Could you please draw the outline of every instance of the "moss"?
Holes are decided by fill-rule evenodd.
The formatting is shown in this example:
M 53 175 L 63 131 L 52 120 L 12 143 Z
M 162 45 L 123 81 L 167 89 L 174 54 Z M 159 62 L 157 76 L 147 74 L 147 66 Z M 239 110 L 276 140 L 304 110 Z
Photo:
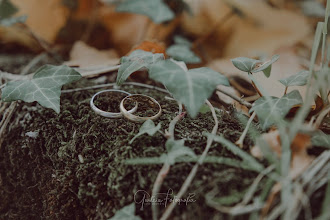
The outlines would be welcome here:
M 6 139 L 0 155 L 2 188 L 0 192 L 5 202 L 1 206 L 1 218 L 9 218 L 14 216 L 10 213 L 15 213 L 23 218 L 32 218 L 69 219 L 77 216 L 81 219 L 109 218 L 120 208 L 133 201 L 134 193 L 139 190 L 144 190 L 150 193 L 161 165 L 135 166 L 124 165 L 123 161 L 128 158 L 160 156 L 165 150 L 165 138 L 157 132 L 152 138 L 146 135 L 137 138 L 130 146 L 129 142 L 138 132 L 140 125 L 129 121 L 123 118 L 117 119 L 109 119 L 97 115 L 91 110 L 89 103 L 91 96 L 99 90 L 90 90 L 72 93 L 63 94 L 61 98 L 61 112 L 58 116 L 54 111 L 40 107 L 38 104 L 21 104 L 12 123 L 12 128 Z M 193 183 L 188 191 L 196 194 L 196 202 L 188 205 L 180 205 L 175 211 L 175 216 L 182 216 L 204 218 L 211 218 L 216 211 L 206 205 L 204 195 L 215 187 L 220 189 L 220 195 L 234 190 L 238 191 L 246 188 L 256 175 L 239 169 L 211 164 L 201 166 Z M 200 115 L 195 119 L 186 117 L 177 124 L 175 132 L 176 139 L 186 139 L 186 145 L 192 148 L 197 154 L 201 154 L 206 144 L 206 139 L 201 133 L 211 131 L 214 123 L 210 112 Z M 129 86 L 125 86 L 121 88 L 131 93 L 138 93 L 150 95 L 160 102 L 164 113 L 155 123 L 162 122 L 162 130 L 166 129 L 178 110 L 177 102 L 165 98 L 165 94 L 152 90 Z M 178 164 L 173 166 L 162 187 L 161 192 L 171 189 L 175 192 L 179 190 L 186 177 L 192 168 L 192 164 Z M 228 113 L 224 112 L 218 115 L 220 122 L 218 133 L 222 133 L 234 142 L 240 135 L 243 129 L 236 120 L 233 112 Z M 235 157 L 218 144 L 214 144 L 209 154 L 213 155 Z M 138 209 L 138 214 L 147 219 L 151 218 L 150 205 L 142 211 Z M 92 82 L 83 80 L 66 88 L 81 87 Z M 34 139 L 24 134 L 30 131 L 38 131 L 38 137 Z M 13 189 L 17 191 L 11 197 Z M 225 175 L 227 178 L 219 177 Z

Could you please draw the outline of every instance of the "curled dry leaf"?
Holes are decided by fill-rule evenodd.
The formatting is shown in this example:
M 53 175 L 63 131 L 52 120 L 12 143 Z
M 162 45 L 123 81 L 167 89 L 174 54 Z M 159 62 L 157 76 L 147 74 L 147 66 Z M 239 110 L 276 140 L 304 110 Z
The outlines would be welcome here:
M 67 8 L 62 4 L 62 0 L 11 0 L 13 4 L 19 8 L 18 15 L 28 15 L 26 23 L 29 27 L 33 33 L 40 37 L 44 40 L 50 43 L 54 42 L 55 39 L 59 31 L 65 24 L 67 20 L 69 12 Z
M 108 31 L 110 33 L 110 37 L 109 41 L 113 44 L 115 48 L 118 52 L 120 56 L 127 54 L 131 49 L 135 45 L 144 40 L 144 38 L 150 21 L 148 17 L 142 15 L 126 13 L 120 13 L 116 12 L 114 6 L 105 5 L 99 8 L 99 18 L 102 23 Z
M 304 39 L 309 32 L 311 28 L 304 16 L 291 10 L 283 9 L 280 10 L 270 6 L 267 1 L 259 0 L 253 0 L 249 1 L 241 0 L 223 0 L 215 1 L 211 0 L 201 1 L 191 1 L 187 2 L 194 12 L 194 17 L 186 13 L 183 17 L 182 26 L 185 31 L 198 37 L 202 37 L 207 33 L 213 33 L 208 36 L 212 39 L 212 47 L 207 47 L 208 41 L 204 41 L 203 48 L 207 54 L 212 56 L 215 49 L 218 50 L 217 56 L 221 55 L 227 58 L 232 58 L 241 56 L 253 58 L 262 54 L 274 54 L 280 48 L 291 46 Z
M 119 63 L 119 57 L 115 50 L 98 50 L 95 48 L 91 47 L 85 43 L 81 41 L 77 41 L 73 46 L 70 52 L 70 61 L 65 62 L 64 64 L 69 66 L 73 66 L 83 68 L 96 66 L 109 65 L 111 66 Z
M 245 16 L 235 23 L 235 29 L 225 50 L 225 57 L 232 57 L 243 56 L 252 57 L 257 56 L 261 53 L 274 54 L 277 49 L 284 47 L 291 46 L 303 39 L 309 33 L 310 27 L 305 18 L 301 15 L 291 11 L 283 9 L 279 10 L 272 7 L 265 1 L 261 0 L 253 0 L 249 1 L 241 0 L 230 0 L 232 1 L 224 0 L 237 9 Z
M 289 174 L 292 179 L 294 179 L 300 175 L 309 165 L 313 161 L 313 157 L 307 154 L 307 150 L 311 145 L 311 135 L 303 133 L 298 133 L 294 139 L 291 144 L 292 157 L 291 162 L 291 168 Z M 270 148 L 276 155 L 279 159 L 281 156 L 281 148 L 282 148 L 281 144 L 280 135 L 278 130 L 272 130 L 267 133 L 262 134 L 260 138 L 267 143 Z M 251 150 L 251 154 L 257 158 L 261 158 L 263 157 L 260 146 L 256 145 Z

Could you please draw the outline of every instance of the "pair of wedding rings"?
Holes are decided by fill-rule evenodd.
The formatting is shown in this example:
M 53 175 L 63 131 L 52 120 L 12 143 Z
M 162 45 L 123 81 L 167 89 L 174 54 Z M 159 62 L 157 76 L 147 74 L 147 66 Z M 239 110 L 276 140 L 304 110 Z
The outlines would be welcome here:
M 95 113 L 108 118 L 120 118 L 123 116 L 129 120 L 135 122 L 139 122 L 141 123 L 149 119 L 154 120 L 158 118 L 161 114 L 162 110 L 160 104 L 153 98 L 149 96 L 140 94 L 131 94 L 123 90 L 109 89 L 110 90 L 105 90 L 95 93 L 90 101 L 90 105 L 93 110 Z M 101 109 L 94 104 L 94 102 L 97 98 L 99 96 L 104 95 L 107 93 L 114 93 L 112 94 L 118 93 L 125 96 L 121 101 L 119 106 L 120 112 L 109 112 Z M 147 105 L 153 109 L 157 109 L 157 113 L 151 116 L 143 117 L 134 114 L 138 109 L 139 104 L 143 106 Z M 129 101 L 135 106 L 130 109 L 131 110 L 127 110 L 126 107 Z M 113 100 L 109 100 L 110 103 Z

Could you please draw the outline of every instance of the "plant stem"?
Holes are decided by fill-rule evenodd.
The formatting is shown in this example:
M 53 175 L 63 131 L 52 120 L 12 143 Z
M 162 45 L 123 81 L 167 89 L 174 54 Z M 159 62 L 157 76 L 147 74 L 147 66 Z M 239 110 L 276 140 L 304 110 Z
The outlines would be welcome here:
M 188 188 L 196 174 L 198 169 L 198 166 L 202 164 L 210 148 L 213 141 L 213 136 L 210 136 L 207 141 L 207 144 L 203 152 L 201 157 L 199 158 L 198 163 L 196 163 L 192 169 L 189 174 L 178 193 L 176 197 L 177 199 L 172 202 L 165 211 L 160 219 L 161 220 L 165 220 L 169 218 L 171 214 L 177 203 L 177 201 L 181 199 L 182 197 L 186 192 Z M 215 110 L 211 103 L 207 100 L 206 101 L 207 105 L 210 107 L 215 123 L 211 133 L 215 135 L 218 129 L 218 125 L 219 123 L 216 115 Z
M 238 141 L 237 140 L 235 144 L 239 146 L 241 148 L 243 148 L 243 143 L 249 128 L 252 122 L 256 115 L 255 110 L 249 119 L 243 132 Z
M 168 139 L 171 138 L 175 139 L 174 138 L 174 134 L 175 126 L 178 121 L 184 117 L 185 113 L 186 112 L 183 112 L 179 114 L 170 122 L 169 126 L 168 135 L 169 136 Z
M 260 97 L 264 96 L 262 94 L 257 87 L 253 81 L 251 81 L 252 83 L 252 85 L 256 90 Z
M 285 87 L 284 95 L 286 95 L 287 94 L 288 86 Z

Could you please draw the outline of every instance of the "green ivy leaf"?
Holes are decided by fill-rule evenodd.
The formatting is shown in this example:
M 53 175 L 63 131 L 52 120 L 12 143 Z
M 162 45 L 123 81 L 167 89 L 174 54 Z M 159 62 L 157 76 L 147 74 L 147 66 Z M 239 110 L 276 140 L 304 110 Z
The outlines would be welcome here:
M 1 0 L 0 3 L 0 20 L 11 17 L 11 16 L 15 14 L 18 10 L 10 1 L 11 0 Z
M 174 13 L 171 10 L 162 0 L 125 0 L 125 1 L 121 3 L 116 7 L 116 11 L 121 12 L 128 12 L 132 13 L 141 14 L 148 16 L 152 21 L 156 23 L 160 23 L 171 20 L 175 17 Z
M 179 140 L 169 139 L 166 143 L 166 148 L 168 153 L 161 156 L 162 159 L 161 160 L 165 159 L 166 156 L 166 162 L 171 165 L 175 164 L 176 160 L 184 156 L 188 156 L 192 158 L 196 158 L 197 157 L 191 148 L 184 146 L 184 141 L 183 139 Z
M 192 43 L 187 39 L 181 36 L 177 35 L 175 35 L 173 41 L 174 39 L 174 43 L 176 44 L 185 45 L 190 48 L 192 47 Z
M 278 60 L 280 56 L 278 55 L 274 55 L 271 59 L 271 60 L 258 64 L 256 68 L 256 65 L 251 72 L 251 73 L 255 73 L 258 72 L 263 71 L 264 75 L 267 77 L 269 77 L 271 72 L 271 65 Z
M 176 60 L 183 61 L 186 63 L 192 63 L 190 64 L 200 63 L 201 61 L 201 60 L 187 45 L 183 44 L 175 44 L 171 46 L 166 50 L 166 52 L 167 54 Z
M 135 215 L 135 203 L 130 203 L 132 204 L 128 205 L 117 211 L 113 217 L 108 219 L 109 220 L 142 220 L 140 217 Z
M 330 135 L 328 135 L 324 133 L 321 131 L 318 132 L 312 135 L 312 140 L 311 138 L 312 145 L 317 146 L 330 148 Z
M 283 84 L 283 85 L 287 87 L 292 86 L 302 86 L 307 84 L 307 82 L 309 75 L 309 71 L 304 71 L 306 70 L 302 71 L 301 71 L 296 74 L 283 79 L 278 80 Z
M 125 56 L 121 58 L 121 65 L 118 71 L 118 73 L 116 81 L 117 85 L 121 85 L 132 73 L 139 70 L 143 68 L 149 68 L 149 65 L 157 62 L 164 59 L 164 55 L 159 53 L 155 54 L 141 50 L 134 50 L 129 56 Z
M 16 23 L 22 23 L 26 21 L 27 16 L 11 17 L 19 10 L 8 0 L 0 0 L 0 25 L 5 26 L 10 26 Z
M 303 13 L 308 16 L 317 17 L 321 17 L 323 18 L 325 14 L 325 8 L 320 2 L 311 0 L 307 0 L 309 1 L 304 1 L 300 3 L 302 8 Z
M 204 103 L 206 99 L 210 97 L 216 86 L 220 84 L 230 86 L 227 78 L 219 73 L 205 67 L 188 70 L 184 69 L 174 62 L 170 60 L 164 60 L 150 66 L 149 75 L 152 79 L 163 83 L 176 100 L 177 100 L 184 104 L 188 112 L 191 117 L 196 117 L 201 107 Z
M 135 139 L 140 136 L 144 134 L 148 134 L 149 136 L 153 136 L 156 132 L 160 130 L 161 126 L 161 123 L 159 123 L 156 127 L 152 120 L 149 119 L 143 123 L 139 130 L 139 133 L 133 137 L 129 143 L 130 144 L 132 144 Z
M 20 16 L 18 17 L 8 18 L 0 20 L 0 25 L 5 26 L 10 26 L 17 23 L 24 23 L 26 21 L 27 17 L 28 16 Z
M 251 72 L 254 68 L 257 63 L 261 61 L 253 59 L 252 59 L 244 57 L 239 57 L 231 60 L 234 66 L 238 69 L 245 72 Z
M 280 98 L 275 97 L 271 97 L 272 101 L 272 104 L 268 102 L 266 98 L 264 97 L 259 98 L 254 104 L 250 111 L 251 112 L 255 111 L 259 119 L 263 129 L 267 129 L 270 126 L 275 122 L 273 116 L 274 114 L 278 114 L 280 117 L 284 117 L 290 110 L 293 106 L 300 104 L 303 102 L 302 98 L 300 94 L 296 89 Z
M 2 101 L 8 102 L 18 100 L 22 100 L 26 102 L 32 102 L 36 101 L 43 106 L 47 108 L 51 108 L 58 113 L 60 112 L 60 101 L 61 89 L 62 85 L 76 81 L 80 79 L 81 75 L 73 69 L 66 66 L 59 66 L 45 65 L 37 70 L 31 80 L 8 82 L 2 90 Z

